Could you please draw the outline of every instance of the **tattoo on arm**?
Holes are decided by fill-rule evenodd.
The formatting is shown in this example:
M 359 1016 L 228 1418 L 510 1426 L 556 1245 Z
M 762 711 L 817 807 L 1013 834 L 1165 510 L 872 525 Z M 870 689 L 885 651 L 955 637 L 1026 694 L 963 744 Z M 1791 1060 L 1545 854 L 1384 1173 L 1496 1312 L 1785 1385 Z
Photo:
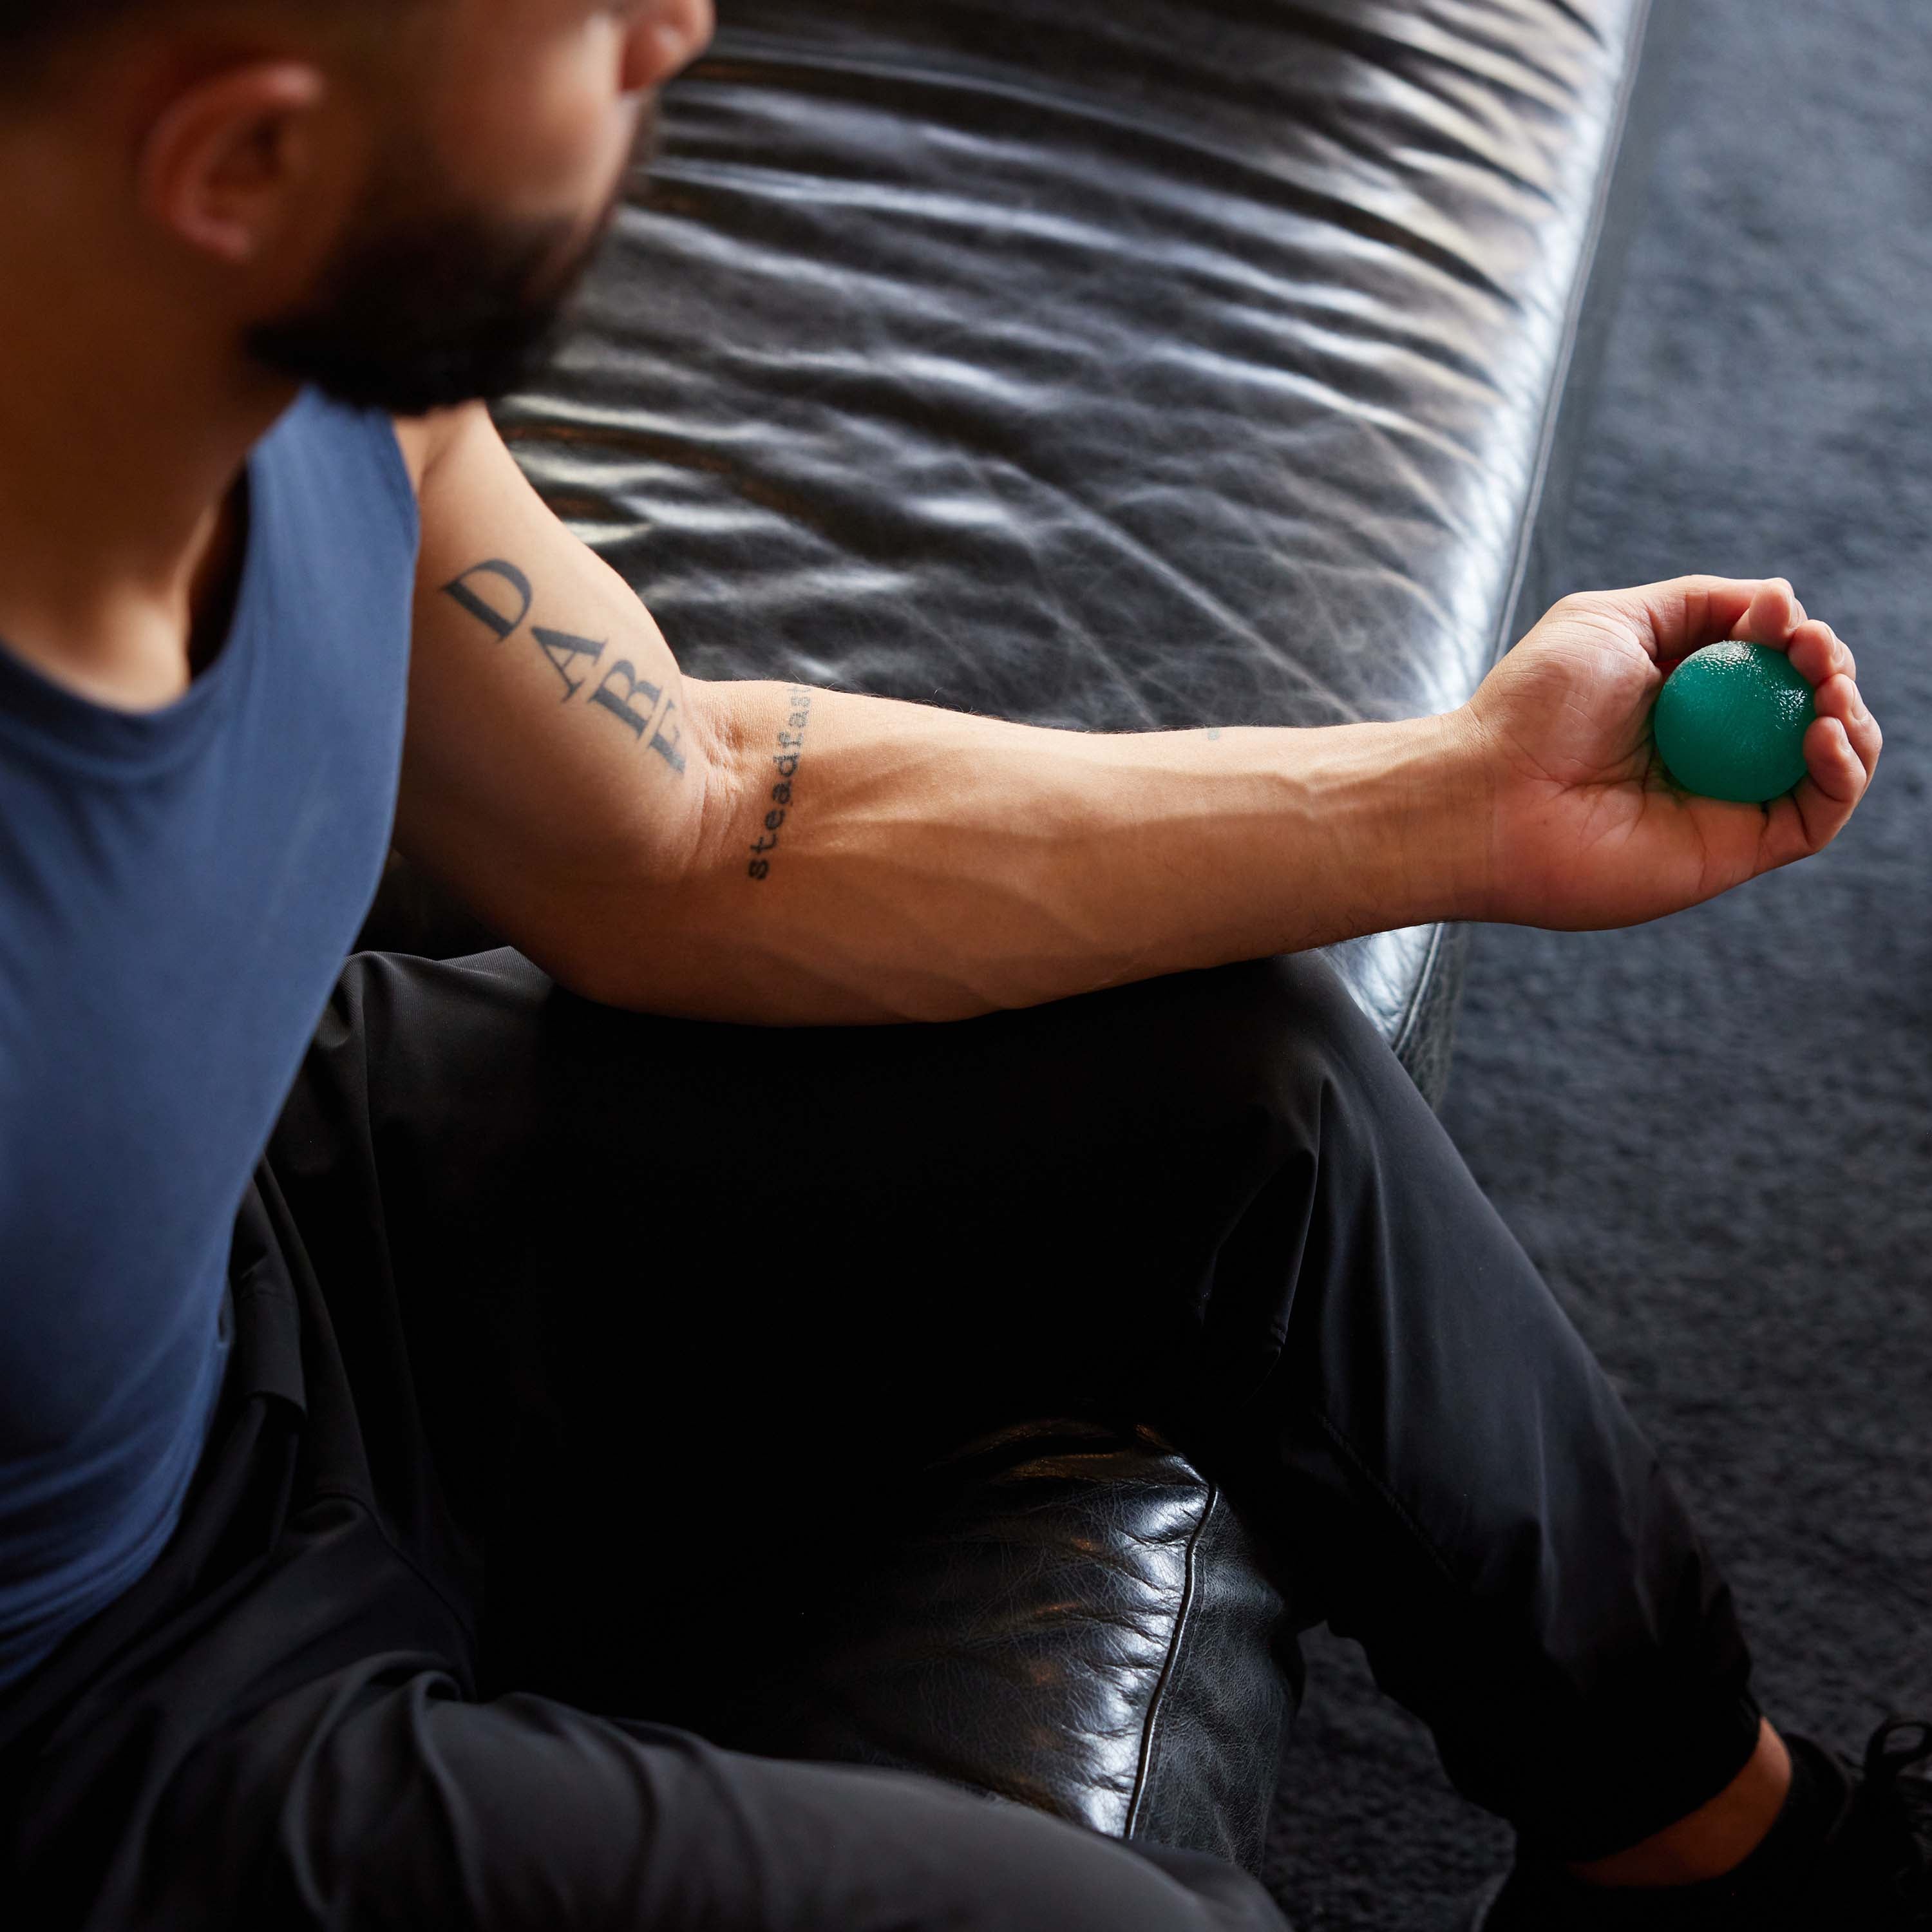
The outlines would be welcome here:
M 631 662 L 620 658 L 608 665 L 585 703 L 611 715 L 680 777 L 687 768 L 677 700 L 640 675 Z M 532 611 L 536 595 L 530 579 L 516 564 L 492 558 L 470 567 L 442 588 L 442 593 L 503 643 L 523 628 Z M 532 624 L 529 639 L 556 673 L 564 687 L 561 701 L 568 705 L 591 684 L 592 675 L 602 665 L 608 642 Z
M 476 565 L 442 587 L 443 592 L 473 617 L 491 630 L 500 640 L 507 639 L 526 619 L 534 598 L 530 579 L 515 566 L 501 560 L 492 560 Z M 506 586 L 518 601 L 514 616 L 504 614 L 502 586 Z M 471 579 L 497 579 L 500 582 L 472 587 Z M 486 588 L 491 594 L 487 597 L 482 593 Z
M 747 876 L 756 883 L 770 878 L 772 862 L 769 855 L 781 844 L 781 833 L 795 806 L 795 788 L 814 694 L 808 687 L 794 686 L 787 692 L 790 708 L 784 727 L 777 734 L 777 748 L 772 760 L 778 777 L 770 791 L 771 808 L 766 812 L 761 836 L 749 848 L 752 855 Z

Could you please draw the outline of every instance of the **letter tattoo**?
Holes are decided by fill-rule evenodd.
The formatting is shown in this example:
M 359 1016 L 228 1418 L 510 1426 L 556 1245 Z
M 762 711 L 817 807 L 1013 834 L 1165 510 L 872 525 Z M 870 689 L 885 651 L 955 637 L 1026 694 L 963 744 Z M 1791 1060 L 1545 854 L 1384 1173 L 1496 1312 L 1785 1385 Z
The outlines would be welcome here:
M 586 679 L 570 676 L 569 664 L 577 658 L 588 658 L 593 664 L 601 658 L 605 644 L 540 626 L 532 626 L 532 634 L 541 651 L 556 670 L 566 688 L 562 701 L 567 704 L 584 686 Z
M 612 666 L 590 701 L 619 717 L 640 740 L 662 696 L 660 688 L 640 679 L 630 662 L 621 660 Z M 618 697 L 610 688 L 621 677 L 628 685 L 624 697 Z M 640 712 L 628 700 L 642 695 L 648 709 Z
M 442 587 L 443 593 L 494 632 L 500 641 L 508 638 L 527 617 L 533 600 L 533 589 L 527 576 L 514 564 L 500 559 L 488 560 L 472 567 Z M 514 591 L 520 602 L 515 615 L 511 617 L 470 586 L 470 579 L 481 577 L 499 578 Z
M 773 808 L 764 814 L 762 833 L 748 848 L 752 855 L 747 876 L 754 882 L 763 882 L 770 877 L 772 861 L 766 855 L 777 849 L 794 805 L 796 779 L 800 769 L 805 736 L 815 694 L 808 688 L 796 686 L 788 691 L 786 724 L 776 735 L 777 751 L 772 760 L 778 778 L 769 794 Z
M 587 700 L 615 716 L 680 776 L 688 768 L 676 698 L 667 698 L 663 688 L 640 675 L 633 663 L 621 659 L 610 666 Z M 441 587 L 443 593 L 501 642 L 518 632 L 530 616 L 535 596 L 532 580 L 518 566 L 500 557 L 478 562 Z M 532 624 L 529 634 L 564 686 L 561 702 L 568 704 L 587 687 L 590 670 L 602 663 L 608 644 L 566 631 Z
M 628 661 L 620 661 L 612 666 L 590 700 L 620 718 L 640 740 L 650 727 L 663 694 L 660 688 L 640 677 Z M 682 728 L 672 722 L 677 706 L 674 700 L 664 706 L 662 716 L 650 740 L 650 748 L 664 759 L 680 776 L 686 770 L 686 760 L 681 748 Z M 620 677 L 626 680 L 627 689 L 621 698 L 610 689 L 614 682 Z M 648 709 L 640 712 L 629 700 L 642 696 Z

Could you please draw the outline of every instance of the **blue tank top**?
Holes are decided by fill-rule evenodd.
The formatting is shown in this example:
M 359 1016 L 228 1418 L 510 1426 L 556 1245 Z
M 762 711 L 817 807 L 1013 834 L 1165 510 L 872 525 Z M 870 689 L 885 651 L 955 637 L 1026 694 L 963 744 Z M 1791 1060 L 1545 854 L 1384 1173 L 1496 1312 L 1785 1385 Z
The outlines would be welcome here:
M 379 880 L 390 840 L 403 732 L 418 514 L 389 422 L 304 394 L 250 454 L 245 544 L 230 630 L 220 652 L 178 700 L 158 712 L 133 714 L 100 706 L 48 680 L 0 645 L 0 1688 L 17 1680 L 149 1568 L 174 1529 L 218 1393 L 225 1345 L 220 1321 L 232 1219 Z

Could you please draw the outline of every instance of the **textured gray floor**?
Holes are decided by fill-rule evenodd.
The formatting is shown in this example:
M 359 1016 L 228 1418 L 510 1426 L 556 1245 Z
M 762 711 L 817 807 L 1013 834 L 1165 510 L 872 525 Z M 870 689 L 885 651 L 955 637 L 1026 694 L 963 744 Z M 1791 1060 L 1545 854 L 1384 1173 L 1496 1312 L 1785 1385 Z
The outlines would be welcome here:
M 1631 264 L 1569 536 L 1574 586 L 1644 582 L 1690 569 L 1786 574 L 1852 645 L 1888 742 L 1877 788 L 1850 830 L 1823 859 L 1636 932 L 1574 937 L 1495 928 L 1478 933 L 1448 1123 L 1473 1168 L 1663 1448 L 1732 1574 L 1760 1660 L 1760 1694 L 1781 1722 L 1849 1748 L 1889 1708 L 1932 1715 L 1932 8 L 1923 0 L 1691 0 L 1693 26 L 1646 220 Z M 1324 1640 L 1311 1646 L 1312 1690 L 1291 1758 L 1279 1844 L 1280 1891 L 1303 1932 L 1404 1932 L 1443 1925 L 1449 1900 L 1507 1854 L 1508 1834 L 1448 1791 L 1424 1733 L 1376 1696 L 1356 1653 Z

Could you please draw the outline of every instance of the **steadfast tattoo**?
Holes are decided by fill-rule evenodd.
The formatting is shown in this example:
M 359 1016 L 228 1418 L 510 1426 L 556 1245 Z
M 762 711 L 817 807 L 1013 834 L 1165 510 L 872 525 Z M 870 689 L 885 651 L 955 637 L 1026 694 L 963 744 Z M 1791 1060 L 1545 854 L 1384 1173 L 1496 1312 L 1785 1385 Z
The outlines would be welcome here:
M 762 882 L 770 877 L 772 862 L 769 855 L 780 845 L 782 832 L 794 806 L 795 787 L 814 694 L 808 687 L 794 686 L 787 692 L 790 709 L 784 727 L 779 730 L 773 763 L 778 777 L 770 790 L 771 808 L 766 812 L 761 836 L 750 848 L 752 856 L 747 873 L 752 880 Z
M 604 669 L 586 702 L 614 717 L 681 777 L 687 769 L 677 700 L 640 675 L 628 660 L 618 659 Z M 442 592 L 491 632 L 499 643 L 507 640 L 524 627 L 534 605 L 535 592 L 530 578 L 516 564 L 492 558 L 474 565 L 442 587 Z M 568 704 L 587 688 L 602 664 L 608 643 L 534 624 L 530 626 L 530 639 L 564 685 L 562 702 Z

